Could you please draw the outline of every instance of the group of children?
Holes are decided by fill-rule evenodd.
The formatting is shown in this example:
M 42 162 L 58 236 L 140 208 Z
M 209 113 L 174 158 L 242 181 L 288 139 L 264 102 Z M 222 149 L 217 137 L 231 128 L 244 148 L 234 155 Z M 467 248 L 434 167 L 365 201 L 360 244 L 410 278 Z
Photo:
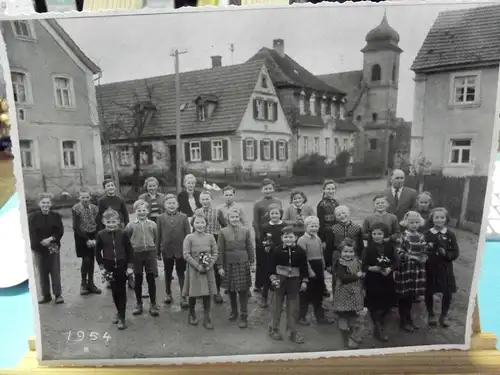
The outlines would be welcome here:
M 120 329 L 125 329 L 126 293 L 127 284 L 135 289 L 136 303 L 132 315 L 143 314 L 142 287 L 145 272 L 150 301 L 149 314 L 155 317 L 160 314 L 155 293 L 159 259 L 164 262 L 166 304 L 172 304 L 172 274 L 175 267 L 180 289 L 180 306 L 188 311 L 188 324 L 199 324 L 195 310 L 197 299 L 201 299 L 203 306 L 203 327 L 213 329 L 210 312 L 212 302 L 223 303 L 221 288 L 228 294 L 230 305 L 229 321 L 237 321 L 240 328 L 248 327 L 248 308 L 253 271 L 255 274 L 254 292 L 261 294 L 260 307 L 270 307 L 268 333 L 271 338 L 281 341 L 280 320 L 284 308 L 291 341 L 298 343 L 305 342 L 297 324 L 309 326 L 308 311 L 311 304 L 317 324 L 331 324 L 322 303 L 329 294 L 325 282 L 325 271 L 332 274 L 333 309 L 347 348 L 357 348 L 362 339 L 364 315 L 369 312 L 373 325 L 373 336 L 382 341 L 389 340 L 384 329 L 391 308 L 398 307 L 401 328 L 408 332 L 419 329 L 411 313 L 413 304 L 424 299 L 427 308 L 429 325 L 448 327 L 447 315 L 456 286 L 452 262 L 457 259 L 459 252 L 456 236 L 447 226 L 449 218 L 445 208 L 433 208 L 430 193 L 420 193 L 416 211 L 408 212 L 401 223 L 387 209 L 389 200 L 381 194 L 373 199 L 374 213 L 366 218 L 361 226 L 350 220 L 350 210 L 335 199 L 336 183 L 327 179 L 323 185 L 323 197 L 314 209 L 302 191 L 292 191 L 287 208 L 274 195 L 274 181 L 265 178 L 261 186 L 262 198 L 255 203 L 253 213 L 253 234 L 242 206 L 234 201 L 235 189 L 228 185 L 221 191 L 225 202 L 217 207 L 212 207 L 212 192 L 195 190 L 196 180 L 193 175 L 185 175 L 184 190 L 178 195 L 158 193 L 158 180 L 149 177 L 145 183 L 145 192 L 133 205 L 136 218 L 131 221 L 124 201 L 117 196 L 114 181 L 106 180 L 103 185 L 105 193 L 96 206 L 90 203 L 90 193 L 86 189 L 80 192 L 80 202 L 73 207 L 73 226 L 77 256 L 82 258 L 81 274 L 82 278 L 81 294 L 101 294 L 93 280 L 95 259 L 109 286 L 117 311 L 114 321 Z M 34 213 L 30 221 L 33 251 L 39 253 L 51 237 L 58 245 L 63 232 L 57 226 L 37 228 L 44 223 L 38 216 L 52 212 L 46 197 L 40 201 L 40 212 Z M 439 320 L 435 318 L 434 295 L 440 296 L 442 302 Z M 50 301 L 50 292 L 45 285 L 41 304 Z M 56 302 L 61 303 L 60 284 L 56 294 Z

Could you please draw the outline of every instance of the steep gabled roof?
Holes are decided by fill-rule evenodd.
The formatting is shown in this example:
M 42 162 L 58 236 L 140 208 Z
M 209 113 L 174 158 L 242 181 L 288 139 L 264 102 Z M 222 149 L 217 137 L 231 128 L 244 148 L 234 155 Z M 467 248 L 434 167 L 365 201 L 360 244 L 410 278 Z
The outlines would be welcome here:
M 446 68 L 451 68 L 458 65 L 468 65 L 489 63 L 496 64 L 500 63 L 500 5 L 496 5 L 441 12 L 427 35 L 419 52 L 412 65 L 411 69 L 416 72 L 423 71 L 428 71 Z
M 317 77 L 319 78 L 329 85 L 337 88 L 345 93 L 346 93 L 348 111 L 352 110 L 352 106 L 355 105 L 357 99 L 363 89 L 362 81 L 363 79 L 363 70 L 356 70 L 330 74 L 320 75 Z
M 66 44 L 72 51 L 83 63 L 86 66 L 91 70 L 93 74 L 97 74 L 101 72 L 101 69 L 82 51 L 70 36 L 58 22 L 54 19 L 44 19 L 43 21 L 50 25 L 49 26 L 53 28 L 56 33 L 61 37 Z
M 344 93 L 336 88 L 329 85 L 307 70 L 286 54 L 282 57 L 278 52 L 273 49 L 263 47 L 247 61 L 264 61 L 274 84 L 278 88 L 284 86 L 288 86 L 312 90 L 322 94 L 339 95 L 343 97 Z
M 237 130 L 240 124 L 263 66 L 261 61 L 180 73 L 181 91 L 181 135 L 192 135 L 205 133 L 232 132 Z M 158 110 L 142 134 L 143 137 L 162 137 L 175 136 L 176 122 L 176 105 L 175 74 L 114 83 L 97 86 L 97 98 L 100 112 L 104 126 L 120 122 L 125 129 L 133 129 L 133 118 L 130 110 L 137 102 L 151 100 Z M 206 121 L 199 121 L 195 101 L 200 97 L 217 102 L 214 112 Z M 121 134 L 120 138 L 127 138 Z

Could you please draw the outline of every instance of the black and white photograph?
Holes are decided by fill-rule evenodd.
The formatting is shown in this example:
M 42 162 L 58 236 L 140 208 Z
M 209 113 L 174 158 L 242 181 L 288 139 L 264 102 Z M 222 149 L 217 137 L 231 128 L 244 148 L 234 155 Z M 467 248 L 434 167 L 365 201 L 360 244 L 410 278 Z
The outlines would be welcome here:
M 37 353 L 42 363 L 101 364 L 193 363 L 365 355 L 447 348 L 466 349 L 470 343 L 472 313 L 487 217 L 485 210 L 497 145 L 496 115 L 500 56 L 500 3 L 417 3 L 402 3 L 267 7 L 240 7 L 164 13 L 91 14 L 56 18 L 21 18 L 0 21 L 6 50 L 2 61 L 9 101 L 16 115 L 12 132 L 23 228 L 37 323 Z

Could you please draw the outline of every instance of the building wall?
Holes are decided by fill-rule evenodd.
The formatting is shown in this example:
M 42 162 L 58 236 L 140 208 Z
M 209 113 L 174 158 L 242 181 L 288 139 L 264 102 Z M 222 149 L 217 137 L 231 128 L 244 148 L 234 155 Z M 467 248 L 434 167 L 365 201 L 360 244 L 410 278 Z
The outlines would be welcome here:
M 56 183 L 49 189 L 56 194 L 64 190 L 74 193 L 80 186 L 80 176 L 84 184 L 94 187 L 101 185 L 103 177 L 103 169 L 101 145 L 96 106 L 92 72 L 76 58 L 60 38 L 45 21 L 30 21 L 34 37 L 32 40 L 19 39 L 15 37 L 11 22 L 5 21 L 1 23 L 11 71 L 25 73 L 27 77 L 29 104 L 16 104 L 16 110 L 24 110 L 25 120 L 18 122 L 20 140 L 32 140 L 34 157 L 41 160 L 33 169 L 25 171 L 25 188 L 27 198 L 33 196 L 32 191 L 37 192 L 42 185 L 42 175 L 49 176 Z M 73 107 L 62 109 L 56 108 L 53 80 L 53 75 L 60 75 L 71 79 L 72 85 Z M 61 140 L 71 140 L 77 143 L 80 163 L 77 168 L 62 168 Z
M 462 72 L 443 72 L 416 77 L 414 113 L 414 121 L 412 127 L 412 136 L 411 157 L 412 161 L 421 156 L 425 157 L 431 164 L 433 169 L 442 170 L 444 174 L 454 176 L 461 176 L 465 174 L 488 175 L 489 159 L 490 159 L 496 109 L 498 77 L 498 67 L 493 68 L 473 69 Z M 449 101 L 452 91 L 452 76 L 457 73 L 463 74 L 479 73 L 479 99 L 477 103 L 469 105 L 454 105 Z M 450 138 L 472 138 L 471 164 L 458 166 L 449 163 L 450 147 Z
M 355 133 L 350 133 L 334 131 L 332 125 L 324 128 L 311 128 L 301 127 L 298 131 L 298 158 L 302 157 L 308 154 L 316 153 L 320 155 L 325 156 L 327 161 L 333 161 L 340 152 L 345 150 L 347 145 L 347 150 L 350 150 L 354 147 Z M 319 138 L 319 151 L 315 149 L 315 138 Z M 329 139 L 329 145 L 327 150 L 326 139 Z M 307 153 L 305 146 L 307 136 Z

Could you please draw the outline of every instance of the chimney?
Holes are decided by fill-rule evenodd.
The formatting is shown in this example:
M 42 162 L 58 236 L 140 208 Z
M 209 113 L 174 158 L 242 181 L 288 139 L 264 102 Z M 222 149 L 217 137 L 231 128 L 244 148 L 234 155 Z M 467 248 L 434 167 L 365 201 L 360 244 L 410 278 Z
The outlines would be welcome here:
M 222 67 L 222 56 L 211 56 L 212 64 L 212 68 Z
M 274 39 L 273 42 L 273 47 L 276 52 L 282 57 L 286 56 L 285 55 L 284 44 L 284 40 L 282 39 Z

